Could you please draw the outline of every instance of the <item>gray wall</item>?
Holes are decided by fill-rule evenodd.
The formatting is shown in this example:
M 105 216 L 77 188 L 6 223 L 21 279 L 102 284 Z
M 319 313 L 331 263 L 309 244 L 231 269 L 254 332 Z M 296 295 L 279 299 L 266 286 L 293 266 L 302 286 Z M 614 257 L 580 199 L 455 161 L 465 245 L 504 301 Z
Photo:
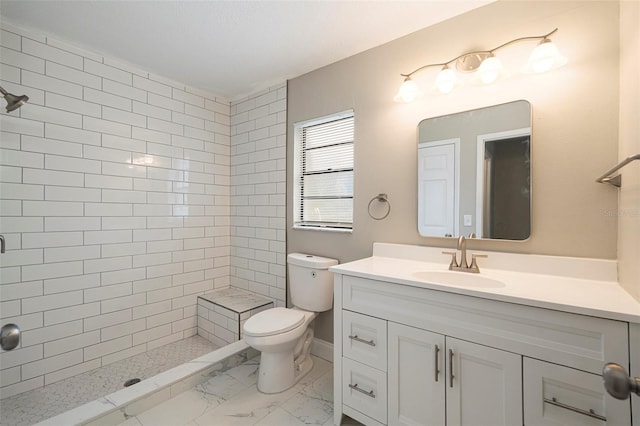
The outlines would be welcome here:
M 595 178 L 617 161 L 619 90 L 619 6 L 617 2 L 590 2 L 497 2 L 291 80 L 288 86 L 288 197 L 291 197 L 293 135 L 291 126 L 299 121 L 353 108 L 356 120 L 354 229 L 351 234 L 291 229 L 291 211 L 287 214 L 287 252 L 307 252 L 335 258 L 345 262 L 371 255 L 373 241 L 454 247 L 454 240 L 420 237 L 417 230 L 417 199 L 416 126 L 422 119 L 525 98 L 532 103 L 533 213 L 531 238 L 525 242 L 475 241 L 468 244 L 471 249 L 616 259 L 617 216 L 605 213 L 617 207 L 617 193 L 606 186 L 593 183 Z M 515 75 L 492 86 L 466 86 L 449 95 L 428 96 L 412 104 L 395 104 L 392 99 L 402 79 L 399 75 L 425 64 L 441 62 L 469 50 L 494 47 L 515 37 L 544 34 L 557 26 L 559 30 L 553 38 L 570 61 L 565 67 L 543 75 Z M 388 193 L 393 211 L 385 221 L 375 221 L 367 215 L 367 204 L 372 197 L 381 192 Z M 318 337 L 331 341 L 331 312 L 321 315 L 317 329 Z M 525 52 L 523 60 L 536 43 L 511 46 L 508 50 Z M 435 78 L 437 70 L 420 73 L 427 84 Z

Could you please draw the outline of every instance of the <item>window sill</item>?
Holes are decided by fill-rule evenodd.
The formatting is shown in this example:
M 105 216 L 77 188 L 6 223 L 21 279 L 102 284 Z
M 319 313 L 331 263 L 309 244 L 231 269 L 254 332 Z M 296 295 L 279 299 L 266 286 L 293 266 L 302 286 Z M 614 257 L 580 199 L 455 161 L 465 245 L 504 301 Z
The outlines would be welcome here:
M 309 226 L 298 226 L 294 225 L 292 229 L 297 230 L 302 230 L 319 231 L 339 233 L 350 233 L 354 232 L 352 228 L 339 228 L 323 227 L 317 226 L 319 227 Z

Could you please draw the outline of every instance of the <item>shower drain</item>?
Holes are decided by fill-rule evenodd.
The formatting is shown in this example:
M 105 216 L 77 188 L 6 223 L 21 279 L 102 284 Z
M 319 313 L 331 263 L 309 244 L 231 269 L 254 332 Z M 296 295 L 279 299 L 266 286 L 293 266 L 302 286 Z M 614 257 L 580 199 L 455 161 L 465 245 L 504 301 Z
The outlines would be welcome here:
M 141 381 L 141 379 L 139 378 L 132 378 L 134 379 L 130 379 L 126 381 L 125 380 L 124 387 L 128 387 L 137 383 Z

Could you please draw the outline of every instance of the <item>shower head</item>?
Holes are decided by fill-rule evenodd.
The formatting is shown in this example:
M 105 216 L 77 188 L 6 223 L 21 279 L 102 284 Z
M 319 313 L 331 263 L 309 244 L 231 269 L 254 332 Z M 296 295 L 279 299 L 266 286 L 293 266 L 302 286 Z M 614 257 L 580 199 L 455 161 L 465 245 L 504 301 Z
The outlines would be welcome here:
M 17 109 L 26 103 L 29 99 L 27 95 L 17 96 L 9 93 L 0 86 L 0 92 L 4 97 L 7 102 L 6 111 L 9 112 L 13 111 Z

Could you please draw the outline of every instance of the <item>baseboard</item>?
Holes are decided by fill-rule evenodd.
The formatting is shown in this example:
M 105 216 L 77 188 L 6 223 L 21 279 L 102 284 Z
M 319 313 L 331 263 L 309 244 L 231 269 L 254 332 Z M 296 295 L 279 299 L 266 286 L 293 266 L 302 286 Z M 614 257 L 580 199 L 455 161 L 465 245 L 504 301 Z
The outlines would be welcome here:
M 315 338 L 314 339 L 311 346 L 311 354 L 325 360 L 333 363 L 333 351 L 334 347 L 333 344 L 326 341 Z

